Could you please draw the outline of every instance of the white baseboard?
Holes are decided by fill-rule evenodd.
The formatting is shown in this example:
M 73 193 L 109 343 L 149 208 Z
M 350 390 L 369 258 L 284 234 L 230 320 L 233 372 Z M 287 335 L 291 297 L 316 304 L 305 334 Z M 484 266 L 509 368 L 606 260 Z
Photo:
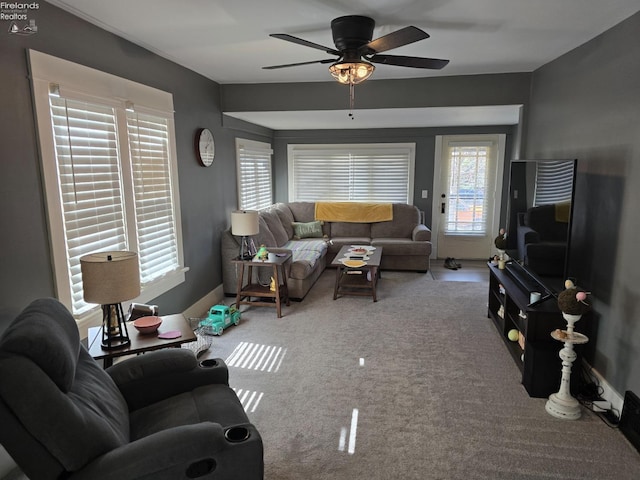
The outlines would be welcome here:
M 211 306 L 222 303 L 224 297 L 223 286 L 222 284 L 207 294 L 182 312 L 185 318 L 202 318 L 206 316 Z
M 614 413 L 619 417 L 621 416 L 624 400 L 623 396 L 618 392 L 611 385 L 599 372 L 586 362 L 583 363 L 585 365 L 589 374 L 593 379 L 602 389 L 602 398 L 610 402 Z

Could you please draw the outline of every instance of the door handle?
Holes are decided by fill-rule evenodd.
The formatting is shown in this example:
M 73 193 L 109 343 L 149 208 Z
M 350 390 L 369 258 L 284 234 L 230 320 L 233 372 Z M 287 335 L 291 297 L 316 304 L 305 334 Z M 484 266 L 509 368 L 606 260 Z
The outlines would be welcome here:
M 442 202 L 441 205 L 441 214 L 444 214 L 445 212 L 445 202 Z

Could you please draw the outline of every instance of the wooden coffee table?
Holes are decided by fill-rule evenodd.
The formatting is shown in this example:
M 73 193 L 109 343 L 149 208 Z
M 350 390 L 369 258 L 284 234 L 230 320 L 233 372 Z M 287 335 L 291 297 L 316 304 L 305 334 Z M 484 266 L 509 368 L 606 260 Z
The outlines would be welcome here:
M 197 337 L 188 322 L 182 314 L 161 316 L 163 321 L 156 333 L 152 334 L 142 334 L 133 326 L 132 322 L 127 322 L 127 329 L 130 340 L 130 344 L 121 348 L 108 350 L 102 348 L 101 344 L 102 330 L 102 326 L 96 327 L 92 327 L 88 329 L 88 349 L 91 356 L 95 359 L 102 359 L 104 368 L 111 366 L 115 358 L 122 356 L 147 352 L 164 348 L 178 347 L 183 343 L 196 341 Z M 160 339 L 157 334 L 170 331 L 177 330 L 181 333 L 180 337 L 173 339 Z
M 341 295 L 349 295 L 372 296 L 374 302 L 377 302 L 376 288 L 377 282 L 380 277 L 379 268 L 382 255 L 382 247 L 369 247 L 368 253 L 365 254 L 353 252 L 354 246 L 348 245 L 344 245 L 340 250 L 331 264 L 336 267 L 336 276 L 333 299 L 335 300 Z M 345 258 L 357 262 L 352 265 L 342 263 Z M 356 257 L 364 257 L 361 261 L 362 265 L 358 265 L 360 259 Z

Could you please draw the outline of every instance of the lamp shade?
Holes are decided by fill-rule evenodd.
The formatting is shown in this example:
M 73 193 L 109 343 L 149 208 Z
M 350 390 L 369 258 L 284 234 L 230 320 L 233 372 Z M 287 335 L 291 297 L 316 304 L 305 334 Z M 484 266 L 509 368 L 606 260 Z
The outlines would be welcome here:
M 135 298 L 140 295 L 140 278 L 137 252 L 121 251 L 108 251 L 89 254 L 80 258 L 83 286 L 84 298 L 86 302 L 104 305 L 115 304 Z
M 343 61 L 333 64 L 328 68 L 331 74 L 339 83 L 349 85 L 355 85 L 360 83 L 369 78 L 375 69 L 374 65 L 361 60 L 355 60 L 353 61 Z
M 231 214 L 231 222 L 232 234 L 238 236 L 251 236 L 259 233 L 258 212 L 256 211 L 250 211 L 233 211 Z

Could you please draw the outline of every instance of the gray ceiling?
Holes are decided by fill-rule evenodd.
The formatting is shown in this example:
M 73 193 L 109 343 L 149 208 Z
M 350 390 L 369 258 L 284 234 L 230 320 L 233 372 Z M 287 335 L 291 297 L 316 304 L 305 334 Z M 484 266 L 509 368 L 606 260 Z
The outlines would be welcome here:
M 409 25 L 417 26 L 430 34 L 430 38 L 385 53 L 450 59 L 450 64 L 438 71 L 378 65 L 370 80 L 515 72 L 530 72 L 591 39 L 638 11 L 639 0 L 252 0 L 49 0 L 54 4 L 95 24 L 222 84 L 332 81 L 326 65 L 319 64 L 276 70 L 263 70 L 261 66 L 318 60 L 332 57 L 320 51 L 269 37 L 269 33 L 286 33 L 333 48 L 330 27 L 331 20 L 342 15 L 360 14 L 370 16 L 376 21 L 375 38 Z M 481 120 L 495 124 L 498 120 L 517 123 L 517 105 L 501 109 L 493 107 L 480 116 L 478 111 L 459 109 L 435 112 L 430 109 L 412 109 L 401 112 L 384 112 L 388 122 L 402 120 L 414 126 L 435 126 L 434 113 L 457 125 L 472 125 Z M 255 115 L 245 112 L 244 119 L 276 129 L 300 128 L 301 115 L 284 112 Z M 343 112 L 336 112 L 335 119 L 328 114 L 315 116 L 318 121 L 310 123 L 307 114 L 306 128 L 340 127 L 335 121 L 345 122 L 344 128 L 362 128 L 363 124 L 354 125 Z M 357 116 L 380 126 L 380 120 L 368 120 L 375 111 Z

